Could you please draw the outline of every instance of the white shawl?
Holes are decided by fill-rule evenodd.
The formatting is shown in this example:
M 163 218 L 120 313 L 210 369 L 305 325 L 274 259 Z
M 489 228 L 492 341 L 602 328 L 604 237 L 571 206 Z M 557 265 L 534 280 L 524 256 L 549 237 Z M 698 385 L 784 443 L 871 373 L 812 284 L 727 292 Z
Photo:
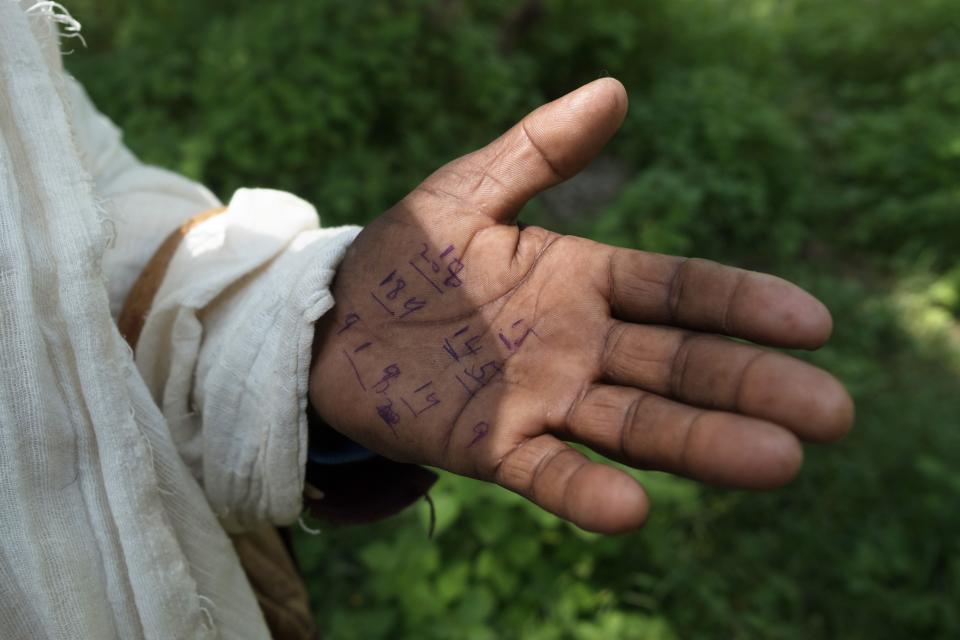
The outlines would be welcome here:
M 263 521 L 290 523 L 299 513 L 305 455 L 305 402 L 313 321 L 334 304 L 327 286 L 356 228 L 320 230 L 314 208 L 288 194 L 258 190 L 238 191 L 227 212 L 200 225 L 181 243 L 141 336 L 136 364 L 112 320 L 137 273 L 166 234 L 184 219 L 218 203 L 205 189 L 176 175 L 140 164 L 122 145 L 117 129 L 93 109 L 82 90 L 61 68 L 55 24 L 59 4 L 0 0 L 0 636 L 6 639 L 266 638 L 270 635 L 223 525 L 238 529 Z

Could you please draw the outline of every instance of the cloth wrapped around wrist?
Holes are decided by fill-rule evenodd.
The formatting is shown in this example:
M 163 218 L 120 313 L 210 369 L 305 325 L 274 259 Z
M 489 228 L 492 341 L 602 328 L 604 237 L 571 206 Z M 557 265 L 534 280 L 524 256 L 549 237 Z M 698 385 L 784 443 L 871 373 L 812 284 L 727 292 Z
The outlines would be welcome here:
M 425 495 L 437 478 L 436 474 L 420 466 L 394 462 L 361 447 L 327 425 L 308 404 L 309 446 L 303 501 L 310 514 L 322 522 L 332 525 L 369 523 L 394 515 Z M 289 532 L 268 524 L 256 530 L 230 536 L 274 637 L 280 640 L 304 640 L 318 636 L 310 613 L 306 590 L 290 553 Z M 226 208 L 216 208 L 201 213 L 189 219 L 167 237 L 145 267 L 131 289 L 118 319 L 120 332 L 134 351 L 145 321 L 169 265 L 183 238 L 197 225 L 224 212 Z

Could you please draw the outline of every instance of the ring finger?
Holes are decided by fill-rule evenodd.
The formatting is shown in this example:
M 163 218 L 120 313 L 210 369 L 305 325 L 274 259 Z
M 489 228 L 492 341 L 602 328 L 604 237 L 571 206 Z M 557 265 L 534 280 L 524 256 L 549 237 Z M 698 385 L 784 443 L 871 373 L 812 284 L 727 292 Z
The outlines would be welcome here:
M 852 402 L 841 384 L 828 373 L 787 355 L 713 335 L 657 326 L 639 325 L 612 320 L 602 356 L 602 377 L 605 382 L 636 387 L 700 407 L 740 413 L 780 424 L 806 440 L 821 441 L 835 440 L 845 434 L 852 422 Z

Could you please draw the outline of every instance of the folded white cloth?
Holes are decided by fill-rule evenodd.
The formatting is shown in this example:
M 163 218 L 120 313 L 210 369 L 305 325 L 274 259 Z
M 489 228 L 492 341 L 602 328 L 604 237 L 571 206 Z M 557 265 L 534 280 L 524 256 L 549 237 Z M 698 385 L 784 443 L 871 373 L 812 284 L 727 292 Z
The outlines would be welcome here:
M 328 288 L 345 250 L 358 231 L 355 226 L 320 230 L 314 207 L 287 193 L 262 189 L 237 191 L 226 212 L 200 224 L 185 237 L 167 272 L 137 344 L 137 363 L 153 397 L 159 401 L 174 441 L 182 457 L 200 481 L 217 515 L 230 530 L 248 529 L 266 521 L 287 524 L 296 520 L 301 508 L 306 458 L 306 418 L 307 388 L 314 322 L 334 304 Z
M 336 267 L 357 228 L 319 230 L 315 209 L 291 195 L 265 190 L 240 190 L 225 213 L 196 226 L 180 245 L 140 337 L 136 364 L 113 321 L 131 284 L 166 234 L 187 218 L 219 203 L 206 189 L 175 174 L 140 164 L 122 145 L 118 130 L 94 109 L 80 87 L 61 68 L 55 24 L 66 20 L 58 3 L 0 0 L 0 635 L 4 638 L 269 638 L 264 620 L 223 527 L 243 528 L 266 520 L 288 524 L 300 510 L 305 452 L 305 404 L 313 321 L 334 304 L 328 289 Z

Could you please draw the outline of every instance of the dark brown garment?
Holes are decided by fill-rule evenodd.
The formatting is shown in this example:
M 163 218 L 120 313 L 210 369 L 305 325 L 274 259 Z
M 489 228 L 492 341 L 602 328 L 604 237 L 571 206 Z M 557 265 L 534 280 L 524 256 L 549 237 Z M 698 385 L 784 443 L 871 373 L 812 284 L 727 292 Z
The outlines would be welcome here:
M 302 640 L 319 639 L 319 634 L 310 611 L 306 588 L 279 530 L 271 525 L 265 525 L 254 531 L 230 536 L 243 568 L 250 582 L 271 633 L 276 640 Z

